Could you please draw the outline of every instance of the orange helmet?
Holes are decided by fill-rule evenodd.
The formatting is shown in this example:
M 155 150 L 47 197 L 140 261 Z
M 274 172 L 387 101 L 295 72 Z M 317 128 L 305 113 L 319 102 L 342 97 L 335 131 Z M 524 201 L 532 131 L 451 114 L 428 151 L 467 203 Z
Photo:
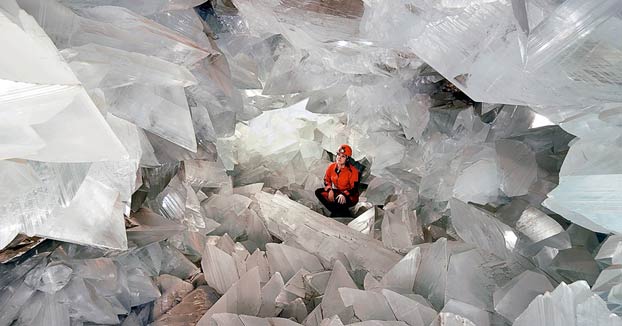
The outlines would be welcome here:
M 347 156 L 347 157 L 351 157 L 352 155 L 352 149 L 349 145 L 345 144 L 342 144 L 338 149 L 337 153 L 341 153 Z

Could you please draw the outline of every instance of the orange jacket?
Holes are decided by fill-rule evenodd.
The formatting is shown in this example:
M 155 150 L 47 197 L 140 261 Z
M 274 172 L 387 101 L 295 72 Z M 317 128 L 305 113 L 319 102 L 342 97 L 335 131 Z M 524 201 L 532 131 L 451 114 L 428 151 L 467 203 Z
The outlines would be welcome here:
M 328 167 L 325 174 L 324 180 L 325 186 L 329 186 L 350 197 L 354 196 L 358 197 L 358 189 L 355 188 L 359 180 L 359 172 L 354 166 L 350 165 L 346 165 L 341 171 L 337 172 L 338 168 L 337 163 L 333 162 Z

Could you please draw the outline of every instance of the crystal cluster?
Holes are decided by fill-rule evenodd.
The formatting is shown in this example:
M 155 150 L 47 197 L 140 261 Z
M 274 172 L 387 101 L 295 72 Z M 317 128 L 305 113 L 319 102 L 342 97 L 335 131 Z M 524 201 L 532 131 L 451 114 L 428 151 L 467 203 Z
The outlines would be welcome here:
M 0 41 L 7 45 L 0 55 L 0 252 L 0 325 L 120 325 L 290 326 L 391 325 L 414 326 L 467 325 L 622 325 L 622 223 L 621 108 L 621 4 L 619 0 L 568 1 L 392 0 L 209 0 L 4 0 L 0 5 Z M 362 168 L 361 201 L 351 209 L 352 216 L 329 219 L 314 194 L 337 147 L 345 142 L 354 148 L 353 158 Z

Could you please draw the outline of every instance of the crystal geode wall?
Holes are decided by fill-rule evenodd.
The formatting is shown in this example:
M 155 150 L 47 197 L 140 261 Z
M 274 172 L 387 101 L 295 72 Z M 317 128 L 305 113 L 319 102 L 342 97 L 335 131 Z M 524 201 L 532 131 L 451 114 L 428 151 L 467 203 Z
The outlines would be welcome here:
M 620 237 L 595 233 L 619 232 L 620 195 L 619 50 L 619 1 L 314 1 L 218 1 L 194 11 L 204 1 L 22 0 L 0 3 L 0 37 L 10 50 L 0 53 L 0 174 L 5 182 L 0 188 L 0 260 L 0 324 L 79 324 L 168 325 L 177 323 L 207 325 L 566 325 L 619 324 Z M 314 196 L 333 151 L 342 143 L 352 144 L 355 158 L 366 166 L 362 202 L 353 211 L 355 218 L 328 220 Z

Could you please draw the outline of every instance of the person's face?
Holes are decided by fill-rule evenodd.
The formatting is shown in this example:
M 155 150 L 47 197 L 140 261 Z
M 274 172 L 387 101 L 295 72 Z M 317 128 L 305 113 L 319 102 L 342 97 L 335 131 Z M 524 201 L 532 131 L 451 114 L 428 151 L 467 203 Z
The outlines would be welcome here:
M 342 153 L 338 153 L 336 157 L 336 162 L 341 165 L 345 164 L 347 157 L 346 155 Z

